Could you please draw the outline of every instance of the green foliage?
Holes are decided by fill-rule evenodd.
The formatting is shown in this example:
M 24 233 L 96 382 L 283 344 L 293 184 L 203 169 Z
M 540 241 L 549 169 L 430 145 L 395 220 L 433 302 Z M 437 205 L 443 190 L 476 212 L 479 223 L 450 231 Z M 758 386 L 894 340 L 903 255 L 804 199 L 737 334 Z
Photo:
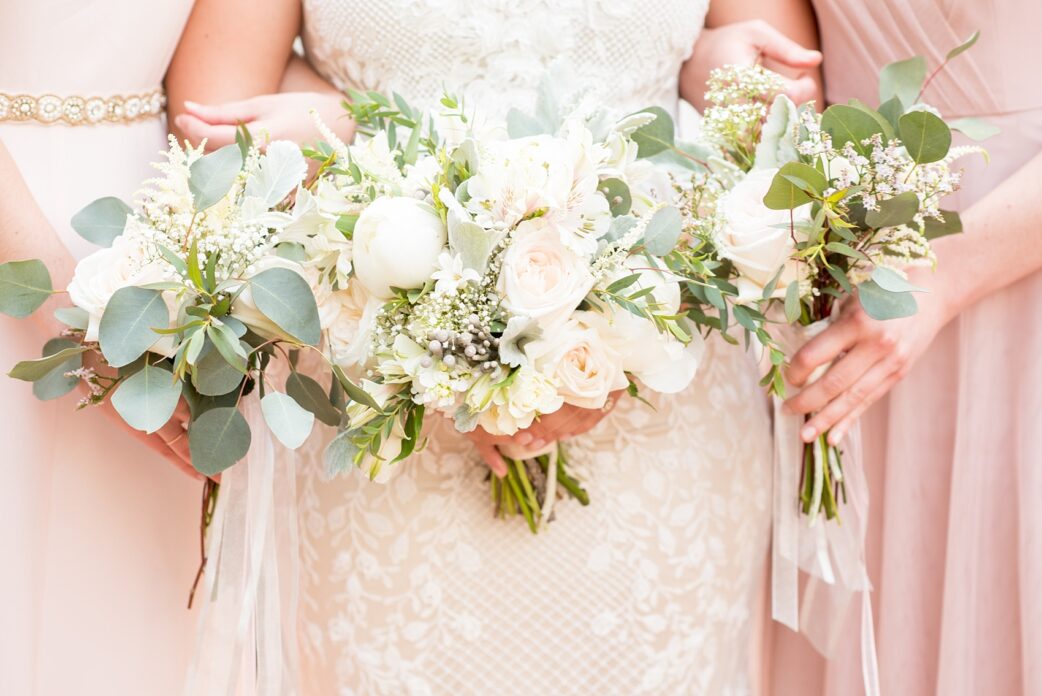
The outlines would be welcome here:
M 645 229 L 644 238 L 644 245 L 647 252 L 655 256 L 664 256 L 669 253 L 675 248 L 682 230 L 682 218 L 679 210 L 672 206 L 666 206 L 656 211 L 652 216 Z
M 243 379 L 243 374 L 237 367 L 229 363 L 211 341 L 205 341 L 204 347 L 195 361 L 191 374 L 191 382 L 200 395 L 207 396 L 216 396 L 223 395 L 238 389 Z M 200 339 L 192 338 L 203 344 L 205 332 L 199 331 Z
M 250 428 L 241 413 L 233 406 L 220 406 L 203 412 L 191 424 L 188 432 L 189 446 L 193 467 L 205 475 L 214 476 L 228 468 L 247 455 L 251 441 Z
M 967 137 L 975 141 L 982 141 L 1001 133 L 1001 128 L 983 119 L 969 117 L 951 120 L 948 124 L 951 129 L 962 133 Z
M 298 274 L 291 270 L 283 268 L 271 268 L 256 275 L 249 281 L 253 299 L 257 307 L 264 315 L 292 337 L 306 344 L 317 346 L 321 339 L 321 330 L 317 307 L 313 293 L 305 280 Z
M 651 107 L 636 113 L 649 113 L 654 115 L 655 119 L 632 133 L 631 138 L 638 146 L 638 157 L 643 158 L 652 156 L 674 147 L 675 129 L 672 117 L 662 107 Z
M 910 223 L 918 212 L 920 207 L 920 203 L 916 193 L 909 191 L 898 195 L 892 198 L 878 201 L 878 210 L 870 210 L 866 212 L 865 220 L 867 225 L 872 228 L 877 229 Z
M 978 29 L 962 43 L 949 51 L 946 56 L 945 62 L 949 61 L 956 57 L 970 48 L 977 42 L 980 36 L 980 32 Z
M 832 136 L 833 147 L 839 150 L 848 142 L 852 143 L 855 149 L 863 155 L 868 155 L 872 147 L 862 143 L 876 134 L 885 134 L 884 120 L 877 117 L 862 107 L 840 104 L 836 104 L 827 108 L 821 117 L 821 128 Z
M 909 283 L 895 271 L 884 267 L 877 267 L 873 272 L 872 279 L 858 286 L 858 294 L 859 300 L 866 313 L 871 317 L 878 320 L 890 320 L 914 315 L 917 310 L 917 303 L 911 293 L 922 289 Z
M 321 385 L 309 376 L 296 372 L 292 372 L 286 382 L 286 393 L 301 407 L 315 415 L 318 420 L 330 426 L 335 426 L 339 425 L 342 413 L 334 407 Z
M 221 200 L 227 194 L 238 175 L 243 163 L 243 158 L 238 145 L 230 144 L 195 161 L 190 168 L 189 188 L 194 200 L 195 210 L 200 211 L 208 209 Z
M 315 419 L 315 415 L 304 409 L 291 397 L 286 394 L 278 392 L 270 392 L 261 399 L 261 407 L 265 421 L 276 437 L 286 448 L 293 449 L 300 447 L 311 433 Z
M 632 202 L 630 190 L 626 183 L 619 179 L 615 178 L 607 178 L 601 180 L 599 184 L 599 188 L 609 202 L 610 211 L 612 216 L 616 217 L 630 213 Z
M 71 220 L 71 226 L 81 237 L 94 244 L 104 247 L 110 247 L 114 239 L 123 233 L 128 216 L 132 213 L 132 209 L 117 197 L 104 197 L 94 201 L 76 213 Z
M 880 75 L 880 103 L 885 103 L 892 98 L 896 97 L 905 109 L 915 104 L 922 89 L 926 74 L 926 62 L 922 56 L 916 56 L 908 59 L 892 63 L 884 67 Z
M 52 282 L 48 271 L 42 261 L 35 259 L 20 261 L 13 261 L 0 264 L 0 313 L 19 318 L 27 317 L 37 310 L 50 296 L 53 292 Z
M 32 389 L 35 397 L 41 400 L 49 400 L 61 397 L 73 390 L 79 381 L 77 377 L 67 377 L 66 373 L 82 367 L 82 352 L 73 353 L 63 362 L 59 364 L 48 373 L 33 383 Z M 53 338 L 44 345 L 41 355 L 45 358 L 66 350 L 79 348 L 79 344 L 67 338 Z
M 181 397 L 182 389 L 169 370 L 163 367 L 148 365 L 122 382 L 112 395 L 111 400 L 113 406 L 127 424 L 136 429 L 149 433 L 159 430 L 172 416 Z
M 926 238 L 930 240 L 940 237 L 963 232 L 963 226 L 959 215 L 956 211 L 941 210 L 944 220 L 942 221 L 932 218 L 926 218 L 923 233 Z
M 152 328 L 166 328 L 169 322 L 168 310 L 160 291 L 133 287 L 123 287 L 114 293 L 106 307 L 101 319 L 99 331 L 99 340 L 102 352 L 109 364 L 115 367 L 126 365 L 139 357 L 154 344 L 159 336 Z
M 45 357 L 34 360 L 23 361 L 19 362 L 9 371 L 8 376 L 15 379 L 34 382 L 45 377 L 52 371 L 66 363 L 69 358 L 85 352 L 87 348 L 80 346 L 66 348 Z
M 351 401 L 358 403 L 371 409 L 378 412 L 382 411 L 381 407 L 369 393 L 348 379 L 346 375 L 339 366 L 335 365 L 332 368 L 332 372 Z
M 820 196 L 828 185 L 828 181 L 822 173 L 813 167 L 799 162 L 789 162 L 782 166 L 775 176 L 768 191 L 763 200 L 764 204 L 770 209 L 779 210 L 793 209 L 805 204 Z
M 952 141 L 951 131 L 942 119 L 927 111 L 914 111 L 904 114 L 899 120 L 899 134 L 910 156 L 917 163 L 922 164 L 942 160 L 948 153 Z
M 89 324 L 89 316 L 87 312 L 81 308 L 73 306 L 74 307 L 63 307 L 55 309 L 54 314 L 55 318 L 71 328 L 81 330 L 86 330 Z
M 329 442 L 323 453 L 326 475 L 331 477 L 344 472 L 355 465 L 361 453 L 361 449 L 353 441 L 354 433 L 346 429 L 338 432 L 335 438 Z

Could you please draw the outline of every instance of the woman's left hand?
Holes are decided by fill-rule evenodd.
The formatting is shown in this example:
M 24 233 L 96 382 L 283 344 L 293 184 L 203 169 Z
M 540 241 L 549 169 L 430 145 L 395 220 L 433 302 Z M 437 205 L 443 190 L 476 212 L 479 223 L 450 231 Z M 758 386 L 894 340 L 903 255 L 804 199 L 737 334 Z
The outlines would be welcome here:
M 934 291 L 917 295 L 919 310 L 913 317 L 878 322 L 867 315 L 856 298 L 849 298 L 835 323 L 809 341 L 792 358 L 785 376 L 792 385 L 802 387 L 818 367 L 835 362 L 818 378 L 785 402 L 786 409 L 793 413 L 814 414 L 803 427 L 800 438 L 809 443 L 823 432 L 829 431 L 829 443 L 837 445 L 858 417 L 872 404 L 881 398 L 906 375 L 913 364 L 928 348 L 936 335 L 954 315 L 941 292 L 936 288 L 938 278 L 929 270 L 918 269 L 909 275 L 913 282 L 921 286 L 935 285 Z

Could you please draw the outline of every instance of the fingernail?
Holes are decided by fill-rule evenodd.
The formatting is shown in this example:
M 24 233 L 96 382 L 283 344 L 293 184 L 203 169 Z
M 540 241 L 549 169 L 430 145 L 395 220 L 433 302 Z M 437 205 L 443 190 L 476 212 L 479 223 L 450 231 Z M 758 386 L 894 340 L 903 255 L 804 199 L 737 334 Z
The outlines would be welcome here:
M 801 431 L 800 435 L 804 442 L 810 442 L 814 440 L 817 434 L 815 429 L 811 426 L 805 426 Z
M 532 434 L 528 432 L 520 432 L 517 436 L 518 442 L 522 445 L 528 445 L 532 442 L 533 438 Z

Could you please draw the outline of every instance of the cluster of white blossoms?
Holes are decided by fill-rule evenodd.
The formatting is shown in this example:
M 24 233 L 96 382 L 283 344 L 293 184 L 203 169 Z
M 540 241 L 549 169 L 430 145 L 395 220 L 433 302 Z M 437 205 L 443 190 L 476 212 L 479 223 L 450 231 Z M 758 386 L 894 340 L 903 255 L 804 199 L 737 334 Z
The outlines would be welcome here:
M 754 150 L 764 121 L 767 115 L 770 100 L 783 89 L 782 77 L 758 65 L 750 66 L 728 65 L 710 72 L 705 99 L 709 106 L 705 109 L 701 123 L 702 137 L 708 142 L 724 146 L 734 158 L 751 163 L 751 155 Z

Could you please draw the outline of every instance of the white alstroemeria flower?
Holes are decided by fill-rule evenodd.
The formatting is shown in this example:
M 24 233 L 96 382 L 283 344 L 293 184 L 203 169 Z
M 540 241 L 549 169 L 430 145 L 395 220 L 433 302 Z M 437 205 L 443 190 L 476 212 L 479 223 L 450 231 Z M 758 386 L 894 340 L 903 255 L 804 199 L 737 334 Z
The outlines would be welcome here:
M 438 258 L 438 269 L 431 276 L 436 282 L 434 290 L 435 294 L 448 295 L 456 294 L 459 288 L 470 282 L 480 282 L 480 275 L 473 269 L 464 267 L 460 254 L 453 254 L 447 251 L 442 251 Z

